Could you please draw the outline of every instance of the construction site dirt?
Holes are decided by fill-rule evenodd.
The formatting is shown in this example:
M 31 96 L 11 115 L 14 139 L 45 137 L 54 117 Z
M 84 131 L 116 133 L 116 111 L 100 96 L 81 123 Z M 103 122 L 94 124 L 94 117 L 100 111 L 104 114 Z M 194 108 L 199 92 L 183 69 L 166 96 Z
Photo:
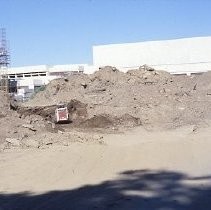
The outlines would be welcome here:
M 0 209 L 5 210 L 15 209 L 19 210 L 26 209 L 47 209 L 51 210 L 66 209 L 127 209 L 170 209 L 174 210 L 201 209 L 206 210 L 210 209 L 210 193 L 211 143 L 210 139 L 211 133 L 210 127 L 211 123 L 211 72 L 204 73 L 199 75 L 172 75 L 163 71 L 148 69 L 130 70 L 125 74 L 112 67 L 105 67 L 91 75 L 80 74 L 51 81 L 47 86 L 33 96 L 29 101 L 20 103 L 8 97 L 4 92 L 0 92 Z M 68 110 L 69 116 L 68 122 L 62 123 L 55 123 L 55 112 L 58 104 L 65 104 Z
M 80 74 L 65 78 L 57 79 L 52 81 L 41 91 L 36 94 L 29 101 L 22 103 L 11 103 L 2 91 L 0 105 L 1 109 L 0 118 L 0 141 L 2 150 L 13 146 L 30 147 L 41 147 L 44 143 L 40 141 L 39 135 L 50 136 L 49 145 L 56 143 L 66 144 L 58 135 L 64 136 L 64 133 L 71 135 L 74 141 L 80 140 L 89 135 L 96 134 L 95 140 L 102 140 L 101 134 L 123 132 L 128 129 L 138 126 L 142 126 L 145 130 L 167 130 L 189 125 L 193 127 L 193 131 L 201 127 L 209 127 L 211 118 L 211 86 L 210 82 L 211 78 L 211 72 L 204 73 L 199 75 L 172 75 L 164 71 L 148 70 L 130 70 L 126 73 L 121 72 L 117 69 L 109 66 L 103 68 L 91 75 Z M 70 116 L 70 123 L 66 124 L 55 124 L 53 120 L 55 113 L 56 105 L 60 102 L 66 103 Z

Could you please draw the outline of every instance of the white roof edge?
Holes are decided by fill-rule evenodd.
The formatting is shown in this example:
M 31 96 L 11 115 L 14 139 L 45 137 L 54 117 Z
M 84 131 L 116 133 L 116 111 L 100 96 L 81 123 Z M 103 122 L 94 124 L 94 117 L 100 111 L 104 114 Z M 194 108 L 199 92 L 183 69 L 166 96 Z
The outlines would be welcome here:
M 78 64 L 62 64 L 50 65 L 46 64 L 40 65 L 31 65 L 17 66 L 12 66 L 7 68 L 7 69 L 11 69 L 26 68 L 36 68 L 40 67 L 49 68 L 56 67 L 60 67 L 64 66 L 62 67 L 69 66 L 78 66 L 76 65 L 81 66 L 79 65 L 84 66 L 88 66 L 89 64 L 82 63 L 80 64 L 76 63 Z
M 201 39 L 206 38 L 204 39 L 210 38 L 211 40 L 211 36 L 199 36 L 195 37 L 188 37 L 180 38 L 161 40 L 154 40 L 146 41 L 132 42 L 120 43 L 106 44 L 98 45 L 94 45 L 93 48 L 104 47 L 116 46 L 120 45 L 118 46 L 125 45 L 134 45 L 140 43 L 149 43 L 164 42 L 169 42 L 173 41 L 172 42 L 176 41 L 192 39 Z
M 7 69 L 11 69 L 16 68 L 14 69 L 19 68 L 27 68 L 40 67 L 47 67 L 47 65 L 25 65 L 23 66 L 17 66 L 13 67 L 12 65 L 12 67 L 8 67 Z
M 29 66 L 17 67 L 13 67 L 5 69 L 4 72 L 6 72 L 6 74 L 21 74 L 37 72 L 51 72 L 72 71 L 81 66 L 85 67 L 85 68 L 89 65 L 87 64 L 66 64 L 62 65 L 51 65 L 53 66 L 45 65 Z M 0 71 L 1 73 L 1 69 Z

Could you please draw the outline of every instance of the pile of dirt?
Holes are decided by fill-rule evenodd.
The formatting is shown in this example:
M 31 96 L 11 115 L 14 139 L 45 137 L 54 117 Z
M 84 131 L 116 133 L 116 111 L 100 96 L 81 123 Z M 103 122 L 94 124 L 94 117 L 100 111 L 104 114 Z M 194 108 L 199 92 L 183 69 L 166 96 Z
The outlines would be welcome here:
M 0 118 L 0 152 L 6 149 L 17 148 L 47 148 L 53 145 L 60 145 L 67 146 L 73 142 L 88 143 L 103 143 L 103 136 L 93 133 L 95 132 L 90 133 L 73 130 L 74 126 L 78 126 L 82 120 L 87 115 L 86 110 L 86 105 L 80 102 L 81 101 L 71 100 L 68 104 L 68 108 L 71 119 L 75 121 L 69 125 L 66 125 L 67 128 L 71 128 L 71 130 L 66 129 L 64 125 L 56 125 L 52 122 L 55 114 L 56 105 L 40 107 L 33 107 L 27 108 L 22 106 L 13 100 L 10 100 L 6 94 L 2 92 L 1 95 L 2 96 L 0 101 L 1 109 L 2 114 Z
M 0 119 L 0 150 L 6 148 L 8 148 L 12 146 L 20 146 L 20 141 L 35 136 L 39 133 L 47 131 L 46 130 L 46 124 L 47 124 L 43 118 L 36 115 L 31 115 L 24 118 L 20 118 L 22 117 L 16 112 L 10 112 L 5 116 L 1 118 Z
M 172 75 L 164 71 L 144 70 L 141 68 L 138 70 L 131 70 L 126 73 L 121 72 L 112 67 L 105 67 L 91 75 L 73 75 L 68 78 L 54 80 L 48 85 L 44 91 L 40 92 L 31 100 L 24 104 L 25 109 L 32 109 L 35 107 L 41 107 L 52 106 L 62 101 L 69 103 L 74 100 L 83 104 L 83 125 L 87 125 L 87 127 L 106 127 L 107 124 L 117 125 L 119 123 L 111 123 L 116 119 L 121 119 L 124 115 L 139 119 L 139 123 L 132 123 L 131 126 L 142 125 L 148 128 L 160 127 L 161 128 L 173 128 L 189 124 L 200 124 L 207 123 L 211 118 L 211 111 L 207 108 L 211 106 L 211 86 L 210 82 L 211 76 L 211 72 L 205 73 L 201 75 L 194 75 L 190 76 L 184 75 Z M 73 121 L 78 119 L 77 114 Z M 126 118 L 125 122 L 129 121 Z
M 65 138 L 72 142 L 77 141 L 86 142 L 88 133 L 107 133 L 119 131 L 141 125 L 147 129 L 173 129 L 182 126 L 191 125 L 196 128 L 209 125 L 211 121 L 211 71 L 203 74 L 187 76 L 185 75 L 172 75 L 166 72 L 145 69 L 131 70 L 126 73 L 121 72 L 112 67 L 105 67 L 91 75 L 79 74 L 81 75 L 72 75 L 67 78 L 57 79 L 50 82 L 44 90 L 34 95 L 33 99 L 21 104 L 17 104 L 13 102 L 9 104 L 8 99 L 4 93 L 0 92 L 0 149 L 10 148 L 15 146 L 26 147 L 35 147 L 40 148 L 47 145 L 62 143 Z M 70 124 L 54 124 L 53 120 L 55 113 L 56 105 L 60 102 L 66 102 L 69 111 L 71 120 Z
M 0 151 L 3 149 L 13 147 L 17 147 L 21 146 L 21 141 L 36 135 L 39 133 L 44 132 L 46 131 L 46 127 L 47 123 L 44 118 L 38 115 L 34 115 L 30 111 L 30 114 L 23 116 L 15 110 L 11 110 L 11 104 L 14 109 L 18 108 L 18 106 L 16 107 L 15 108 L 14 104 L 18 105 L 12 100 L 11 102 L 11 97 L 7 94 L 4 92 L 0 92 Z
M 82 128 L 101 128 L 103 129 L 110 128 L 114 129 L 122 127 L 126 128 L 129 127 L 134 127 L 140 125 L 141 125 L 141 123 L 139 119 L 127 114 L 124 115 L 120 117 L 116 117 L 107 115 L 101 115 L 95 116 L 84 121 L 79 125 Z
M 32 107 L 18 106 L 16 109 L 16 110 L 20 115 L 23 119 L 24 118 L 27 116 L 36 115 L 40 116 L 46 121 L 50 121 L 53 123 L 55 120 L 55 111 L 57 107 L 57 105 L 48 105 L 46 106 L 36 106 Z M 75 100 L 72 100 L 66 103 L 70 117 L 71 121 L 75 125 L 82 122 L 87 116 L 86 104 L 84 104 L 79 101 Z

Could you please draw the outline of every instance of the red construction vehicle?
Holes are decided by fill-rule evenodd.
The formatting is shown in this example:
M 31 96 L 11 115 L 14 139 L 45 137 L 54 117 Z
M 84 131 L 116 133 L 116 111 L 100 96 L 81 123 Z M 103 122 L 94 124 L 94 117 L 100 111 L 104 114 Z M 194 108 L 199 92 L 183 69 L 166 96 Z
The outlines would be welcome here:
M 66 105 L 62 103 L 59 103 L 57 106 L 56 110 L 55 111 L 55 123 L 63 123 L 61 122 L 66 123 L 64 122 L 68 123 L 69 121 L 69 114 L 68 109 Z

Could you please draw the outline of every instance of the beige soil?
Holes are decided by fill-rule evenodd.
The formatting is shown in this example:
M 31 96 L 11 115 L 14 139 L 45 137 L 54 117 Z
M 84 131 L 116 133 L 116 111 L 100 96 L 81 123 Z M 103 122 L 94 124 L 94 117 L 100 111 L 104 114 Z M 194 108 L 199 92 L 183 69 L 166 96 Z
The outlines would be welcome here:
M 184 210 L 191 209 L 204 209 L 208 210 L 211 206 L 210 200 L 210 194 L 211 152 L 210 129 L 203 129 L 199 132 L 193 134 L 192 129 L 188 126 L 173 131 L 163 132 L 149 132 L 140 128 L 130 131 L 125 134 L 109 135 L 104 139 L 104 143 L 100 144 L 95 142 L 90 143 L 72 143 L 70 147 L 58 146 L 54 146 L 47 150 L 10 150 L 0 154 L 0 209 L 4 210 L 15 209 L 56 209 L 142 209 L 143 205 L 145 210 L 158 209 L 180 209 Z
M 91 75 L 80 74 L 61 79 L 53 80 L 46 88 L 35 95 L 32 99 L 25 103 L 21 104 L 11 103 L 10 106 L 13 110 L 9 110 L 8 98 L 2 93 L 0 103 L 1 110 L 0 117 L 0 150 L 8 149 L 14 146 L 19 146 L 23 148 L 30 147 L 42 148 L 50 144 L 64 144 L 64 137 L 66 138 L 65 144 L 69 144 L 68 141 L 87 141 L 86 134 L 89 136 L 98 133 L 107 133 L 120 132 L 137 126 L 141 126 L 149 130 L 163 130 L 174 129 L 182 126 L 193 125 L 193 131 L 199 128 L 210 126 L 211 114 L 211 87 L 210 83 L 211 79 L 211 73 L 209 72 L 199 75 L 185 76 L 187 75 L 171 75 L 165 72 L 160 71 L 136 70 L 131 70 L 126 73 L 123 73 L 112 67 L 106 67 Z M 72 122 L 67 125 L 52 125 L 56 104 L 62 101 L 67 103 Z M 91 138 L 93 141 L 97 138 Z
M 189 77 L 184 75 L 174 76 L 162 71 L 132 70 L 125 74 L 112 67 L 107 67 L 91 75 L 75 75 L 69 78 L 54 80 L 42 91 L 36 94 L 32 100 L 22 104 L 18 104 L 13 101 L 9 103 L 9 98 L 0 91 L 0 210 L 26 210 L 105 209 L 111 209 L 180 210 L 211 210 L 211 204 L 210 200 L 211 194 L 210 176 L 211 170 L 211 82 L 211 72 L 200 75 L 193 75 Z M 56 105 L 60 100 L 67 103 L 72 122 L 68 124 L 53 124 L 53 118 Z
M 77 75 L 64 79 L 54 80 L 47 86 L 45 90 L 40 92 L 31 100 L 24 105 L 30 108 L 53 105 L 61 101 L 69 103 L 72 100 L 76 100 L 81 103 L 79 107 L 75 104 L 74 109 L 79 108 L 79 116 L 86 120 L 98 116 L 104 115 L 108 120 L 113 121 L 113 117 L 121 118 L 126 115 L 131 117 L 140 119 L 140 123 L 146 128 L 153 129 L 156 127 L 167 129 L 192 124 L 206 124 L 206 121 L 211 119 L 211 110 L 207 107 L 211 107 L 211 72 L 205 73 L 201 75 L 194 75 L 190 76 L 184 75 L 171 75 L 165 72 L 158 71 L 131 70 L 127 73 L 123 73 L 111 67 L 106 67 L 91 75 Z M 128 118 L 124 120 L 124 127 L 127 126 Z M 133 127 L 135 122 L 132 119 Z M 140 124 L 137 121 L 136 125 Z

